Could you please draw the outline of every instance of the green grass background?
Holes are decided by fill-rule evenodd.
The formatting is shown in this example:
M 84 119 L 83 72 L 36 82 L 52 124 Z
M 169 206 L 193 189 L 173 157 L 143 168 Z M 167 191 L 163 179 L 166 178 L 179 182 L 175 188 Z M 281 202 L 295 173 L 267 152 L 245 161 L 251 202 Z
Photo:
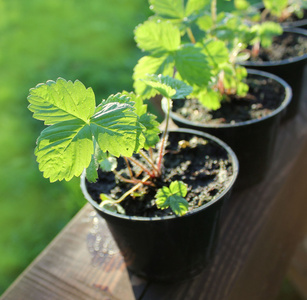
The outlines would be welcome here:
M 141 54 L 136 48 L 133 39 L 133 30 L 136 25 L 146 19 L 149 15 L 148 4 L 145 0 L 64 0 L 45 1 L 41 0 L 0 0 L 0 154 L 0 295 L 20 272 L 30 263 L 85 203 L 80 191 L 78 178 L 68 183 L 63 182 L 50 184 L 39 171 L 33 152 L 36 138 L 43 127 L 43 123 L 33 119 L 27 108 L 27 97 L 29 89 L 40 82 L 61 77 L 72 80 L 79 79 L 87 86 L 93 86 L 98 101 L 112 93 L 132 89 L 132 70 Z
M 0 295 L 20 273 L 43 249 L 85 203 L 79 188 L 79 179 L 68 182 L 59 182 L 51 184 L 40 174 L 33 152 L 36 139 L 43 127 L 42 123 L 33 119 L 27 108 L 27 97 L 29 89 L 40 82 L 61 77 L 72 80 L 79 79 L 87 86 L 93 87 L 98 101 L 112 93 L 132 89 L 132 70 L 141 54 L 137 49 L 133 40 L 133 29 L 139 23 L 144 21 L 150 14 L 147 0 L 49 0 L 0 0 L 0 167 Z M 225 10 L 225 1 L 222 6 Z M 226 5 L 232 5 L 228 1 Z

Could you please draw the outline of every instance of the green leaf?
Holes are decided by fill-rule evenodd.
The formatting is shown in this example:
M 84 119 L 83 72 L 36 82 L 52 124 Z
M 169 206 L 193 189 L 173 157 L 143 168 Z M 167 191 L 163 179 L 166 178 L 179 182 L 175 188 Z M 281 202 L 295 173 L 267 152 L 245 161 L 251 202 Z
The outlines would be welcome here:
M 210 30 L 213 26 L 213 24 L 214 24 L 212 19 L 210 15 L 205 15 L 203 16 L 198 18 L 196 22 L 198 26 L 201 30 L 206 31 Z
M 105 105 L 103 102 L 100 106 L 100 111 L 95 114 L 91 119 L 91 130 L 99 146 L 103 152 L 107 152 L 117 157 L 121 155 L 129 157 L 135 152 L 137 152 L 144 146 L 145 140 L 143 133 L 144 128 L 139 121 L 137 116 L 130 104 L 124 103 L 112 102 L 109 96 L 108 102 L 107 100 Z M 113 97 L 117 96 L 110 96 Z
M 266 9 L 268 9 L 272 15 L 274 15 L 278 17 L 281 16 L 283 10 L 287 7 L 288 3 L 288 0 L 263 0 L 263 3 Z
M 149 20 L 136 27 L 135 32 L 135 39 L 139 48 L 145 51 L 148 51 L 152 53 L 161 53 L 175 51 L 179 48 L 181 41 L 180 30 L 170 22 L 162 21 Z
M 135 104 L 135 110 L 136 114 L 140 117 L 139 121 L 145 128 L 144 135 L 146 140 L 145 143 L 144 148 L 147 149 L 156 145 L 156 144 L 159 140 L 159 135 L 160 131 L 159 127 L 160 123 L 156 121 L 156 116 L 151 114 L 147 112 L 147 106 L 144 102 L 142 98 L 143 97 L 138 96 L 133 93 L 129 93 L 125 92 L 131 99 Z
M 134 88 L 137 94 L 141 95 L 143 98 L 148 99 L 156 95 L 158 93 L 139 79 L 145 78 L 150 74 L 160 74 L 172 76 L 173 72 L 174 62 L 171 56 L 153 57 L 155 56 L 143 56 L 138 62 L 134 69 L 133 80 L 134 78 Z
M 160 126 L 159 122 L 156 121 L 156 116 L 155 116 L 151 114 L 145 114 L 140 117 L 140 121 L 146 129 L 146 131 L 144 133 L 146 141 L 145 142 L 144 148 L 147 149 L 150 147 L 154 147 L 159 141 L 160 140 L 159 135 L 160 133 L 159 124 Z
M 281 34 L 282 34 L 283 30 L 281 26 L 277 23 L 273 22 L 264 22 L 259 25 L 259 35 L 261 44 L 263 47 L 267 47 L 271 46 L 272 42 L 273 42 L 272 38 Z
M 103 201 L 98 205 L 101 207 L 111 212 L 116 213 L 122 214 L 126 214 L 125 209 L 118 203 L 117 203 L 107 195 L 105 194 L 100 194 L 100 199 Z
M 205 7 L 209 4 L 210 4 L 210 0 L 188 0 L 187 4 L 186 5 L 185 12 L 185 16 L 190 16 L 191 14 L 199 12 L 200 10 L 204 10 Z
M 91 161 L 89 165 L 86 169 L 86 179 L 90 182 L 96 182 L 96 181 L 98 177 L 98 173 L 97 171 L 98 167 L 98 163 L 96 158 L 93 154 L 91 160 Z
M 205 54 L 209 64 L 214 68 L 219 69 L 219 65 L 224 63 L 228 61 L 229 57 L 229 52 L 224 42 L 219 40 L 215 40 L 211 39 L 206 42 L 203 46 L 203 48 L 202 52 Z
M 205 107 L 209 109 L 216 110 L 220 108 L 221 106 L 221 94 L 218 92 L 211 89 L 202 89 L 202 90 L 197 96 L 197 98 L 201 104 Z
M 37 145 L 35 152 L 40 171 L 42 171 L 45 177 L 50 179 L 51 182 L 64 179 L 68 181 L 74 176 L 80 176 L 83 170 L 89 166 L 93 150 L 92 136 L 89 125 L 79 119 L 60 122 L 48 127 L 43 131 L 37 141 Z
M 180 80 L 168 76 L 164 76 L 160 74 L 161 75 L 150 75 L 145 79 L 142 80 L 148 85 L 155 89 L 163 96 L 170 99 L 180 99 L 184 98 L 192 92 L 193 88 Z
M 94 112 L 95 108 L 95 96 L 91 88 L 86 89 L 84 85 L 79 81 L 77 79 L 74 83 L 59 77 L 56 82 L 50 80 L 45 83 L 37 85 L 36 87 L 31 89 L 28 98 L 29 103 L 30 101 L 29 110 L 33 112 L 33 117 L 44 121 L 46 125 L 50 125 L 58 123 L 62 121 L 71 120 L 78 118 L 87 123 Z
M 107 157 L 103 160 L 101 161 L 99 165 L 100 165 L 101 170 L 105 171 L 106 172 L 114 171 L 116 169 L 117 165 L 117 159 L 115 157 L 110 156 L 108 157 Z
M 163 17 L 177 19 L 183 19 L 184 17 L 184 1 L 182 0 L 149 0 L 150 6 L 151 4 L 150 8 L 157 14 Z
M 234 0 L 234 4 L 236 9 L 241 10 L 247 10 L 250 5 L 250 3 L 248 1 L 244 0 Z
M 170 207 L 175 214 L 181 216 L 187 213 L 188 211 L 188 203 L 184 197 L 186 196 L 187 192 L 187 187 L 183 182 L 179 181 L 175 181 L 170 184 L 169 188 L 165 186 L 158 190 L 156 195 L 155 198 L 156 198 L 155 202 L 158 208 L 161 209 L 165 209 L 169 207 Z
M 181 78 L 188 83 L 193 86 L 193 85 L 202 86 L 206 86 L 210 80 L 211 76 L 211 71 L 207 60 L 205 55 L 201 51 L 202 49 L 194 47 L 193 45 L 187 45 L 178 51 L 177 50 L 175 57 L 175 65 L 178 72 Z

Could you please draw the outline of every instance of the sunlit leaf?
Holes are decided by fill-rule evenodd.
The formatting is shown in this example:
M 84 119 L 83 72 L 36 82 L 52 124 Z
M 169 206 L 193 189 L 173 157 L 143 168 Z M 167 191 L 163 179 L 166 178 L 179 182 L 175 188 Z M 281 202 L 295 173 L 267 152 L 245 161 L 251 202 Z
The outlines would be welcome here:
M 74 83 L 59 77 L 56 82 L 50 80 L 45 83 L 37 85 L 36 87 L 31 89 L 29 93 L 28 100 L 30 104 L 28 108 L 33 112 L 33 117 L 40 120 L 44 121 L 46 125 L 51 125 L 63 121 L 76 119 L 77 118 L 87 122 L 94 112 L 95 108 L 95 96 L 91 88 L 86 89 L 84 85 L 79 81 L 77 79 Z
M 194 13 L 196 13 L 200 10 L 204 10 L 205 7 L 209 4 L 210 4 L 210 0 L 188 0 L 187 4 L 186 5 L 185 12 L 185 16 L 188 16 Z
M 101 150 L 105 152 L 107 151 L 112 155 L 117 156 L 121 155 L 131 157 L 133 152 L 137 152 L 144 146 L 145 138 L 142 132 L 143 128 L 141 124 L 138 120 L 138 116 L 131 108 L 130 104 L 124 103 L 113 102 L 108 101 L 107 103 L 100 106 L 100 111 L 95 114 L 91 119 L 91 130 Z
M 142 97 L 148 99 L 154 96 L 158 93 L 139 79 L 144 79 L 150 74 L 160 74 L 172 76 L 173 72 L 174 62 L 171 56 L 166 56 L 159 57 L 149 56 L 143 56 L 138 62 L 134 69 L 133 80 L 134 78 L 134 88 L 137 94 L 142 95 Z
M 179 48 L 181 41 L 180 30 L 170 22 L 162 21 L 149 20 L 136 27 L 135 32 L 135 39 L 139 48 L 146 51 L 150 51 L 152 53 L 159 53 L 175 51 Z
M 161 16 L 169 18 L 182 19 L 184 18 L 184 1 L 182 0 L 149 0 L 150 5 L 151 4 L 150 8 L 157 14 Z
M 80 176 L 83 170 L 89 166 L 93 150 L 92 134 L 89 125 L 78 119 L 61 122 L 48 127 L 43 131 L 38 139 L 35 151 L 39 165 L 39 169 L 44 173 L 44 177 L 49 178 L 51 182 L 64 179 L 68 181 L 74 176 Z
M 205 55 L 202 53 L 200 48 L 197 48 L 191 45 L 188 45 L 176 52 L 175 60 L 175 64 L 176 68 L 182 79 L 190 84 L 190 85 L 205 86 L 207 85 L 211 77 L 211 73 L 209 65 Z
M 182 81 L 168 76 L 164 76 L 160 74 L 161 75 L 149 75 L 146 79 L 142 80 L 148 85 L 155 89 L 163 96 L 167 98 L 176 99 L 181 99 L 189 95 L 192 92 L 193 88 Z

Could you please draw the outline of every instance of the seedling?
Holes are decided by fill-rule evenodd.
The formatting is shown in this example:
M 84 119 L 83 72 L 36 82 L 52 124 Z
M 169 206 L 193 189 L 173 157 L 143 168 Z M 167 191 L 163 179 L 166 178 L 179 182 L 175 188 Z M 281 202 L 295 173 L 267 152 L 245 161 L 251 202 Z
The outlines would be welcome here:
M 69 181 L 74 177 L 80 176 L 85 169 L 87 179 L 92 182 L 96 181 L 99 166 L 105 170 L 115 172 L 119 179 L 134 184 L 133 188 L 117 199 L 112 199 L 107 195 L 101 195 L 102 205 L 107 209 L 125 213 L 120 204 L 128 196 L 137 192 L 141 192 L 145 185 L 154 185 L 154 179 L 162 177 L 163 159 L 168 134 L 169 114 L 172 99 L 186 97 L 193 90 L 188 85 L 180 81 L 169 77 L 152 75 L 143 81 L 159 92 L 164 98 L 168 112 L 167 112 L 165 129 L 160 140 L 159 135 L 160 131 L 155 116 L 147 112 L 147 107 L 139 97 L 132 93 L 123 92 L 109 97 L 96 106 L 95 96 L 91 88 L 87 88 L 79 81 L 67 81 L 61 78 L 41 84 L 30 90 L 28 101 L 30 102 L 29 109 L 33 113 L 33 117 L 44 122 L 48 127 L 43 130 L 37 140 L 35 152 L 40 169 L 43 173 L 44 177 L 49 178 L 51 182 L 65 180 Z M 162 209 L 170 206 L 176 215 L 184 215 L 187 211 L 188 204 L 185 199 L 184 184 L 180 182 L 172 182 L 169 190 L 165 187 L 158 191 L 156 196 L 157 206 Z M 116 170 L 116 157 L 123 156 L 130 171 L 130 178 L 123 177 Z M 160 147 L 156 161 L 152 154 L 152 149 L 159 141 Z M 142 157 L 146 165 L 132 156 L 137 153 Z M 131 166 L 137 166 L 141 171 L 136 173 Z M 148 150 L 149 155 L 144 151 Z
M 135 29 L 135 39 L 139 48 L 148 53 L 140 59 L 135 67 L 133 76 L 135 81 L 134 85 L 136 92 L 146 98 L 154 96 L 156 92 L 140 81 L 147 74 L 157 74 L 161 73 L 184 81 L 193 87 L 193 92 L 188 96 L 196 98 L 206 107 L 210 109 L 218 109 L 222 100 L 227 99 L 230 95 L 245 96 L 249 88 L 244 82 L 247 73 L 244 67 L 240 66 L 236 62 L 248 59 L 250 55 L 257 55 L 260 44 L 266 47 L 270 46 L 272 37 L 282 33 L 281 27 L 273 22 L 268 22 L 251 26 L 244 23 L 240 17 L 229 13 L 217 13 L 216 1 L 197 1 L 189 0 L 184 2 L 180 0 L 169 1 L 159 0 L 150 0 L 151 8 L 155 14 Z M 250 45 L 252 50 L 247 50 Z

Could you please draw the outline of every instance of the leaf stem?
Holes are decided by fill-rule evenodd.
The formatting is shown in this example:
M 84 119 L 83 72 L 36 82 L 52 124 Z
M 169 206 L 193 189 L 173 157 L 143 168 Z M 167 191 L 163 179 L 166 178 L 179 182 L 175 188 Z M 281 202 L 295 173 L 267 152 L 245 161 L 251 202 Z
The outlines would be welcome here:
M 151 177 L 155 177 L 153 173 L 141 163 L 132 157 L 128 157 L 127 159 L 131 162 L 138 166 L 146 173 Z
M 133 187 L 125 193 L 117 200 L 116 199 L 115 203 L 119 203 L 121 202 L 133 192 L 143 185 L 151 176 L 149 175 L 147 176 L 140 182 Z
M 217 16 L 217 12 L 216 5 L 217 7 L 217 2 L 216 0 L 212 0 L 211 3 L 211 15 L 213 23 L 213 27 L 217 26 L 216 25 Z
M 165 151 L 166 144 L 167 140 L 169 124 L 170 116 L 170 107 L 171 99 L 169 98 L 167 98 L 167 107 L 166 118 L 165 127 L 161 140 L 161 145 L 159 153 L 158 162 L 157 166 L 158 168 L 159 175 L 161 175 L 162 162 Z
M 124 157 L 124 159 L 126 163 L 128 170 L 130 178 L 133 179 L 134 177 L 133 172 L 132 171 L 128 160 L 127 157 Z
M 187 28 L 187 33 L 190 40 L 194 45 L 196 42 L 195 38 L 192 31 L 190 27 Z
M 153 169 L 157 174 L 158 172 L 158 170 L 156 166 L 150 157 L 148 156 L 147 155 L 144 151 L 140 150 L 139 153 L 145 160 Z
M 129 183 L 136 184 L 141 182 L 143 181 L 135 178 L 131 179 L 128 179 L 119 174 L 118 172 L 114 170 L 113 173 L 114 171 L 114 173 L 119 179 L 120 180 L 124 182 Z M 146 185 L 150 185 L 154 186 L 155 185 L 151 182 L 145 182 L 142 184 Z

